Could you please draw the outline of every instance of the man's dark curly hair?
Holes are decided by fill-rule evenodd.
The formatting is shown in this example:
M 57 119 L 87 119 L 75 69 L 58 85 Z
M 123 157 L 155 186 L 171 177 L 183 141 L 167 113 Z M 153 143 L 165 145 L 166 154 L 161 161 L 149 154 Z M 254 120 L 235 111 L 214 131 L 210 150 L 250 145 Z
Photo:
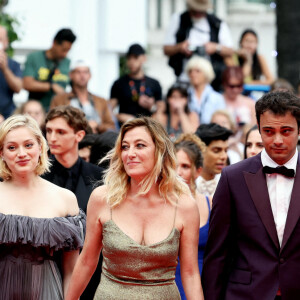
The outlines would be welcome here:
M 196 134 L 206 145 L 207 146 L 213 141 L 219 140 L 226 141 L 233 133 L 232 131 L 226 128 L 214 123 L 209 123 L 211 124 L 202 124 L 197 128 L 196 133 Z
M 81 110 L 71 106 L 63 105 L 65 106 L 58 106 L 50 110 L 47 115 L 45 120 L 45 124 L 47 124 L 49 120 L 50 121 L 56 118 L 63 118 L 67 123 L 70 127 L 74 129 L 74 132 L 79 132 L 77 131 L 83 130 L 87 133 L 91 133 L 91 129 L 85 116 L 84 112 L 81 111 Z
M 276 115 L 280 116 L 284 116 L 289 112 L 294 116 L 297 122 L 299 129 L 300 121 L 300 98 L 294 94 L 290 92 L 286 91 L 275 91 L 266 94 L 259 99 L 256 103 L 255 107 L 256 113 L 256 117 L 259 128 L 260 128 L 260 117 L 264 112 L 269 111 Z

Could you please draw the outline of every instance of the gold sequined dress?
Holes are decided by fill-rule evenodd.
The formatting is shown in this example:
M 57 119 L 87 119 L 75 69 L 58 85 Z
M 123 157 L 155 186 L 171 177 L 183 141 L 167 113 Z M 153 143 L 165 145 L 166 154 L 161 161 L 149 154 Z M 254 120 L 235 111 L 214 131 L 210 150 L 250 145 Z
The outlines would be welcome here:
M 173 226 L 172 230 L 168 237 L 162 241 L 151 245 L 140 245 L 133 240 L 127 235 L 111 219 L 103 224 L 103 260 L 101 280 L 95 295 L 94 300 L 133 300 L 138 299 L 157 300 L 161 299 L 166 300 L 180 300 L 181 298 L 174 280 L 177 263 L 180 235 L 179 230 Z

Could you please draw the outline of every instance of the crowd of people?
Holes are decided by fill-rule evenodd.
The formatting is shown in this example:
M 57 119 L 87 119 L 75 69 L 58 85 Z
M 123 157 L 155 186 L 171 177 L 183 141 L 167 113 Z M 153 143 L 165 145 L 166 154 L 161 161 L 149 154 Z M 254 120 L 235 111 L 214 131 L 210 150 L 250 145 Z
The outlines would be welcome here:
M 79 299 L 186 299 L 191 300 L 212 299 L 300 299 L 300 290 L 295 279 L 299 273 L 300 256 L 298 252 L 300 207 L 298 203 L 298 143 L 300 116 L 300 100 L 291 84 L 283 79 L 274 79 L 263 56 L 257 52 L 258 34 L 250 28 L 243 31 L 238 49 L 233 48 L 229 26 L 209 11 L 209 0 L 186 0 L 188 10 L 171 18 L 163 49 L 177 78 L 164 97 L 160 83 L 145 74 L 146 50 L 139 44 L 130 44 L 125 55 L 128 73 L 115 80 L 111 87 L 110 99 L 105 99 L 89 92 L 88 85 L 91 75 L 91 66 L 82 59 L 71 61 L 66 57 L 77 37 L 71 30 L 66 28 L 57 31 L 50 49 L 29 54 L 23 69 L 4 52 L 9 43 L 5 27 L 0 26 L 0 41 L 3 45 L 0 55 L 0 193 L 0 278 L 0 299 L 74 300 Z M 267 85 L 271 91 L 257 100 L 243 90 L 244 84 Z M 12 96 L 23 88 L 29 92 L 28 101 L 16 108 Z

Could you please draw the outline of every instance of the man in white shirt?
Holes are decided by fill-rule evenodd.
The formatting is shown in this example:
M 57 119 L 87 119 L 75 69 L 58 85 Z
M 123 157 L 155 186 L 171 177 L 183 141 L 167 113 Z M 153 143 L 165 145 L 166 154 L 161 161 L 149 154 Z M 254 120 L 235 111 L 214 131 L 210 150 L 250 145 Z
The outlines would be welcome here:
M 256 104 L 256 116 L 263 143 L 265 148 L 260 154 L 224 169 L 213 199 L 213 204 L 209 234 L 204 262 L 202 277 L 205 299 L 228 299 L 232 300 L 245 299 L 286 299 L 291 300 L 300 298 L 300 287 L 298 283 L 300 276 L 300 170 L 299 156 L 297 146 L 299 134 L 300 112 L 300 99 L 293 94 L 281 91 L 264 95 Z
M 188 10 L 180 14 L 173 15 L 165 37 L 164 46 L 164 54 L 170 57 L 169 64 L 174 70 L 176 76 L 178 77 L 179 81 L 188 82 L 189 80 L 184 71 L 187 60 L 194 54 L 202 56 L 210 60 L 214 68 L 216 74 L 216 78 L 211 84 L 216 90 L 220 90 L 222 72 L 225 68 L 224 61 L 227 57 L 231 57 L 233 53 L 231 36 L 229 28 L 227 24 L 212 14 L 208 13 L 210 6 L 210 0 L 186 0 Z

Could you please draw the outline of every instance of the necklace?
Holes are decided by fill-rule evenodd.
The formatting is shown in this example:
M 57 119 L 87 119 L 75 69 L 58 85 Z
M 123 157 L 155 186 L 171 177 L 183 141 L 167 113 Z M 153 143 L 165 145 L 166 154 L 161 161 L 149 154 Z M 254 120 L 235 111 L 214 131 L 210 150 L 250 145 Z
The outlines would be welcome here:
M 140 96 L 140 95 L 144 95 L 146 90 L 145 78 L 144 77 L 141 81 L 139 89 L 139 93 L 137 90 L 136 85 L 134 80 L 129 80 L 129 86 L 131 91 L 132 99 L 135 102 L 137 102 Z

